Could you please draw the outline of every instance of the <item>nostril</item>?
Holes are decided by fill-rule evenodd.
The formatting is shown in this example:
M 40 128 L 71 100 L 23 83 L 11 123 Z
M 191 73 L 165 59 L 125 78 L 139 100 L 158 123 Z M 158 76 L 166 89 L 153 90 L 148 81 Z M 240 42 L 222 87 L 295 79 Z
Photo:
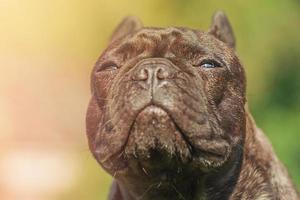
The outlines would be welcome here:
M 140 69 L 133 77 L 134 80 L 141 81 L 146 81 L 148 79 L 149 73 L 147 69 Z
M 142 69 L 139 74 L 140 81 L 141 80 L 147 80 L 149 75 L 149 73 L 147 69 Z
M 160 68 L 157 70 L 157 78 L 160 80 L 167 79 L 169 75 L 168 71 L 164 69 Z

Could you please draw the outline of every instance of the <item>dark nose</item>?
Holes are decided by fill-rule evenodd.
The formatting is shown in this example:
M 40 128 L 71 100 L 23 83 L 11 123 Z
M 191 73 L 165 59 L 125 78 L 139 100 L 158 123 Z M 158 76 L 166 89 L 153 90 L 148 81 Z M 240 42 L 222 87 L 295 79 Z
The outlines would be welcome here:
M 138 63 L 132 75 L 132 80 L 139 81 L 147 82 L 149 84 L 153 83 L 167 79 L 172 78 L 173 73 L 174 75 L 174 70 L 171 62 L 165 59 L 151 59 Z

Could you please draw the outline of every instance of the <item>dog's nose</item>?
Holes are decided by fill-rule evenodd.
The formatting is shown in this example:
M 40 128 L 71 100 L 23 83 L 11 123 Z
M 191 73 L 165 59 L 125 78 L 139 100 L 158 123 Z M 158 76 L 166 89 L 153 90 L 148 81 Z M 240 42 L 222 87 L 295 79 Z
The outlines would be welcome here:
M 168 61 L 157 59 L 150 59 L 152 60 L 147 60 L 138 64 L 132 74 L 132 80 L 145 82 L 149 84 L 153 84 L 160 81 L 171 78 L 174 73 L 174 70 L 170 61 Z
M 132 76 L 133 80 L 140 81 L 144 81 L 149 82 L 154 81 L 154 79 L 162 80 L 167 78 L 169 77 L 169 73 L 168 70 L 161 66 L 157 65 L 148 65 L 146 66 L 140 67 L 140 69 Z

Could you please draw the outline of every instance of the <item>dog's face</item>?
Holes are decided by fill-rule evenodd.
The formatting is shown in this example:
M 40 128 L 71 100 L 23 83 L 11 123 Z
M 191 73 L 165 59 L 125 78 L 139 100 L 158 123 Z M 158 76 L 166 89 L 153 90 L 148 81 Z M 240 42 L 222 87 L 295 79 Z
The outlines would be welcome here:
M 111 42 L 99 59 L 92 73 L 92 96 L 87 115 L 87 131 L 91 150 L 98 161 L 109 173 L 118 178 L 125 179 L 129 177 L 137 180 L 142 176 L 147 176 L 147 180 L 166 179 L 167 174 L 187 174 L 208 173 L 218 170 L 234 160 L 237 151 L 243 144 L 245 128 L 245 116 L 244 112 L 245 96 L 245 83 L 244 72 L 234 51 L 234 39 L 226 16 L 214 16 L 214 21 L 210 31 L 206 32 L 184 28 L 142 28 L 135 19 L 128 18 L 116 29 Z

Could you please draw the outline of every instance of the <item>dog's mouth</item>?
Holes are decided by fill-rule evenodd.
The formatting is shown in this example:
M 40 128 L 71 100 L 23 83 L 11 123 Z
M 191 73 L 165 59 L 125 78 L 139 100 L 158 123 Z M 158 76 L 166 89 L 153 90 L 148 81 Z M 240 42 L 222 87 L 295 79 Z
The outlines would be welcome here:
M 165 108 L 152 104 L 143 108 L 137 115 L 131 127 L 127 142 L 124 148 L 125 155 L 129 161 L 133 162 L 137 161 L 141 168 L 149 170 L 153 172 L 157 171 L 161 172 L 162 169 L 167 169 L 170 171 L 180 171 L 180 167 L 184 165 L 188 165 L 196 159 L 200 162 L 206 163 L 207 161 L 221 163 L 226 160 L 226 151 L 229 149 L 224 149 L 222 144 L 220 147 L 214 145 L 210 145 L 212 141 L 205 141 L 207 140 L 200 141 L 201 145 L 195 148 L 192 144 L 184 131 L 180 127 L 172 117 L 172 113 L 169 113 Z
M 161 107 L 152 104 L 143 108 L 137 115 L 130 130 L 128 140 L 125 146 L 125 154 L 131 165 L 139 165 L 139 167 L 146 175 L 157 176 L 165 173 L 161 171 L 180 171 L 180 166 L 191 161 L 192 148 L 185 136 L 167 111 Z
M 147 160 L 150 158 L 154 159 L 155 157 L 159 158 L 155 152 L 158 152 L 164 155 L 165 159 L 170 158 L 179 157 L 182 161 L 187 162 L 191 154 L 191 146 L 185 137 L 183 132 L 179 128 L 168 112 L 164 109 L 158 106 L 154 105 L 148 105 L 138 113 L 136 117 L 130 130 L 129 137 L 126 145 L 125 150 L 126 155 L 130 155 L 141 160 Z

